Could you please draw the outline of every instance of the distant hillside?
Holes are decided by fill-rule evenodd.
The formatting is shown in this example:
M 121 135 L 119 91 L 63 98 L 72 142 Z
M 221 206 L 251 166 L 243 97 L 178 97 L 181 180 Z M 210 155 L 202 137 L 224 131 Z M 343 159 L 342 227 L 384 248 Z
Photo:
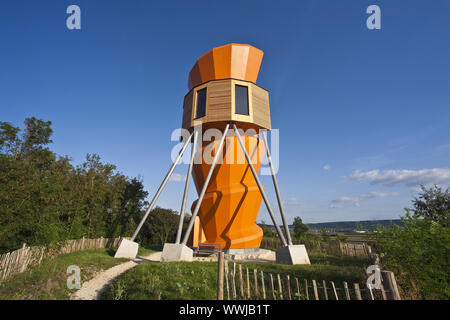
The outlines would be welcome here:
M 383 220 L 361 221 L 353 221 L 335 222 L 317 223 L 305 224 L 312 230 L 316 230 L 324 228 L 325 229 L 332 229 L 338 232 L 350 231 L 357 230 L 369 230 L 379 226 L 387 226 L 392 223 L 398 225 L 402 225 L 401 219 L 394 219 L 392 220 Z
M 349 232 L 357 230 L 369 230 L 379 226 L 387 226 L 392 223 L 396 225 L 402 225 L 401 219 L 394 219 L 390 220 L 378 220 L 356 221 L 330 222 L 320 223 L 305 223 L 311 231 L 315 231 L 323 229 L 331 230 L 335 232 Z M 273 225 L 268 225 L 266 226 L 274 230 L 275 229 Z M 294 228 L 293 225 L 289 225 L 290 230 Z

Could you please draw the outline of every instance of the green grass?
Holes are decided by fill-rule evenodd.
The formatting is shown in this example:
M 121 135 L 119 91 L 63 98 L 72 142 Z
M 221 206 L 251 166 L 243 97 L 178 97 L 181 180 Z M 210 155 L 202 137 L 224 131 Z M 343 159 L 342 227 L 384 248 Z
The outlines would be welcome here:
M 111 287 L 104 293 L 102 299 L 216 299 L 217 262 L 173 262 L 169 263 L 145 262 L 130 270 L 113 283 Z M 82 282 L 90 280 L 96 273 L 127 261 L 129 259 L 114 259 L 115 249 L 99 249 L 82 251 L 61 255 L 54 259 L 44 261 L 39 265 L 0 284 L 0 299 L 68 299 L 75 290 L 69 290 L 66 285 L 67 277 L 66 270 L 69 265 L 78 265 L 81 270 Z M 325 255 L 310 254 L 311 265 L 290 266 L 265 263 L 242 263 L 245 282 L 246 268 L 249 268 L 251 287 L 253 293 L 253 269 L 262 270 L 265 275 L 267 293 L 269 297 L 269 285 L 268 274 L 273 273 L 276 287 L 276 275 L 280 274 L 285 287 L 286 275 L 290 275 L 292 291 L 295 287 L 294 277 L 298 278 L 303 285 L 303 279 L 333 281 L 342 287 L 342 281 L 346 281 L 350 284 L 357 282 L 361 284 L 365 281 L 365 268 L 368 263 L 363 259 L 352 257 L 337 257 Z M 154 252 L 152 249 L 139 248 L 138 256 L 146 256 Z M 239 285 L 239 275 L 235 281 Z M 230 271 L 233 265 L 229 262 Z
M 137 256 L 144 257 L 149 255 L 157 251 L 150 249 L 142 247 L 139 247 L 138 250 Z
M 77 290 L 68 290 L 66 283 L 68 275 L 66 273 L 68 266 L 73 265 L 80 266 L 82 282 L 89 280 L 98 272 L 112 267 L 119 264 L 130 260 L 127 259 L 114 259 L 115 249 L 100 249 L 98 250 L 92 250 L 80 251 L 69 254 L 61 255 L 52 260 L 44 260 L 40 265 L 35 266 L 21 274 L 16 275 L 12 278 L 0 284 L 0 300 L 11 299 L 68 299 L 71 293 Z
M 101 299 L 128 299 L 132 300 L 151 299 L 216 299 L 217 262 L 167 262 L 165 263 L 144 263 L 128 271 L 113 283 L 103 295 Z M 366 279 L 365 268 L 368 264 L 366 260 L 354 257 L 335 257 L 324 255 L 310 255 L 311 265 L 283 265 L 268 263 L 242 263 L 244 278 L 246 284 L 246 267 L 250 274 L 251 291 L 254 292 L 253 283 L 253 269 L 257 269 L 259 278 L 261 269 L 265 275 L 265 285 L 269 296 L 269 281 L 268 274 L 273 273 L 277 289 L 276 275 L 280 274 L 284 287 L 286 284 L 286 276 L 290 274 L 292 291 L 295 287 L 295 276 L 299 279 L 302 286 L 304 279 L 322 281 L 334 281 L 336 285 L 342 287 L 342 282 L 346 280 L 352 288 L 354 283 L 364 283 Z M 239 286 L 239 272 L 235 283 Z M 230 271 L 233 263 L 229 263 Z

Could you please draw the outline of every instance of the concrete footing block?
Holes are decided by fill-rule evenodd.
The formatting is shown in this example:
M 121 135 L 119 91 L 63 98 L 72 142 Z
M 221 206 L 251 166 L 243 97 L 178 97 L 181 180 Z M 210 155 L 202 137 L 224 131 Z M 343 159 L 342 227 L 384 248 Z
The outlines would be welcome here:
M 114 257 L 117 258 L 124 258 L 135 259 L 137 255 L 139 246 L 138 243 L 126 239 L 122 239 L 116 252 Z
M 304 245 L 288 245 L 277 250 L 276 255 L 276 263 L 283 264 L 297 265 L 300 264 L 310 264 L 309 256 L 308 255 L 306 249 Z
M 175 261 L 193 261 L 193 250 L 185 245 L 181 244 L 179 244 L 165 243 L 164 245 L 162 254 L 161 259 L 162 262 Z

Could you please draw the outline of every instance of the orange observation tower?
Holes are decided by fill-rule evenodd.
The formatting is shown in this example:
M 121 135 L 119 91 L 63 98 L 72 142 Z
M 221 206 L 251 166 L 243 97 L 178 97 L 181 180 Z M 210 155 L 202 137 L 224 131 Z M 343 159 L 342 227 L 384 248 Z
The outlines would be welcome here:
M 182 128 L 188 132 L 188 137 L 182 140 L 182 148 L 163 181 L 131 239 L 122 241 L 116 256 L 128 256 L 130 251 L 132 256 L 139 246 L 134 241 L 139 231 L 177 165 L 190 144 L 192 148 L 181 207 L 178 228 L 175 243 L 165 243 L 162 255 L 162 261 L 192 261 L 194 249 L 204 246 L 234 254 L 244 254 L 258 252 L 263 235 L 262 229 L 255 222 L 263 201 L 283 246 L 276 253 L 277 263 L 300 264 L 309 264 L 309 259 L 304 245 L 293 245 L 291 238 L 267 141 L 266 131 L 271 130 L 269 99 L 269 92 L 256 84 L 263 56 L 263 51 L 250 45 L 232 43 L 212 49 L 198 59 L 189 73 L 188 82 L 189 91 L 184 98 L 182 122 Z M 264 155 L 268 160 L 283 226 L 283 231 L 278 223 L 258 174 Z M 182 232 L 187 203 L 187 198 L 192 175 L 198 195 L 191 207 L 192 216 L 182 238 Z

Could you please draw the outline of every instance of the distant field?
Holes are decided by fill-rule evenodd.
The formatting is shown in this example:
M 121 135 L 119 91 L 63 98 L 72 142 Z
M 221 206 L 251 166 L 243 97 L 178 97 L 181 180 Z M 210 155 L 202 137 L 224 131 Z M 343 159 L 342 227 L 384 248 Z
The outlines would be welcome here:
M 307 223 L 306 225 L 310 230 L 310 232 L 318 232 L 322 229 L 326 229 L 328 231 L 340 233 L 345 233 L 351 235 L 353 234 L 358 235 L 354 230 L 369 231 L 376 227 L 383 226 L 388 226 L 391 224 L 402 225 L 401 219 L 394 219 L 392 220 L 385 220 L 363 221 L 353 221 L 337 222 L 315 223 Z M 275 232 L 275 226 L 267 224 L 266 226 Z M 293 232 L 294 226 L 293 225 L 289 225 L 289 229 Z
M 349 233 L 342 232 L 338 232 L 337 234 L 341 235 L 339 236 L 343 236 L 347 239 L 344 241 L 352 243 L 366 242 L 369 240 L 370 234 Z M 331 234 L 330 237 L 332 240 L 336 239 L 336 234 Z
M 316 223 L 306 224 L 310 230 L 331 229 L 337 232 L 351 232 L 355 230 L 370 230 L 376 227 L 383 226 L 387 226 L 391 224 L 402 225 L 401 219 L 394 219 L 392 220 L 385 220 L 363 221 L 354 221 L 338 222 Z

